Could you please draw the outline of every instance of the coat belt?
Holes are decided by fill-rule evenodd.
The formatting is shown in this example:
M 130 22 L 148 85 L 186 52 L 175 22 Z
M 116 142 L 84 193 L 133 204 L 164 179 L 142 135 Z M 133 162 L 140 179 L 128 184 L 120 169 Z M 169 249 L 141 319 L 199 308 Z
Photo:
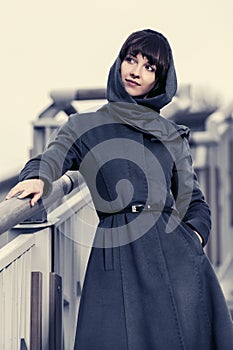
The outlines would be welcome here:
M 119 211 L 111 212 L 107 212 L 97 211 L 99 218 L 103 218 L 114 215 L 128 213 L 132 213 L 151 212 L 156 212 L 161 213 L 165 212 L 169 214 L 174 213 L 176 213 L 176 210 L 174 208 L 170 207 L 164 207 L 159 209 L 158 207 L 148 204 L 147 205 L 141 204 L 134 204 L 136 205 L 129 206 Z

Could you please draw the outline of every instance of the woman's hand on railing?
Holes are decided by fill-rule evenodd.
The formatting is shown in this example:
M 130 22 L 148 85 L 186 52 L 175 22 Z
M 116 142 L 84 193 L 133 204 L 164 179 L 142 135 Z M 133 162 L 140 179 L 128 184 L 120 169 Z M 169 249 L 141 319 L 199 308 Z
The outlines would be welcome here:
M 31 206 L 33 207 L 35 204 L 41 197 L 43 193 L 44 187 L 44 182 L 40 179 L 29 179 L 21 182 L 20 182 L 9 191 L 5 198 L 5 200 L 7 200 L 13 197 L 18 197 L 16 198 L 22 199 L 29 196 L 32 196 L 30 203 Z

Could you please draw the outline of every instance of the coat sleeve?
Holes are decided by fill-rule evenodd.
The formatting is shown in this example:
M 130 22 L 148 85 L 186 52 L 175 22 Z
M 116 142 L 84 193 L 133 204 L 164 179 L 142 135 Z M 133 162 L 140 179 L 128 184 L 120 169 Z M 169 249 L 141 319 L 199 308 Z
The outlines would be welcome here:
M 181 147 L 175 158 L 171 188 L 175 201 L 176 209 L 177 209 L 182 220 L 184 222 L 201 235 L 203 239 L 203 246 L 205 246 L 207 242 L 211 227 L 211 214 L 210 209 L 206 201 L 201 189 L 195 172 L 193 166 L 189 143 L 187 137 L 184 137 L 180 143 Z
M 58 131 L 54 140 L 50 142 L 48 146 L 44 152 L 29 160 L 22 170 L 19 176 L 19 181 L 21 181 L 32 178 L 41 178 L 45 183 L 45 188 L 44 195 L 47 195 L 51 190 L 52 186 L 52 182 L 59 178 L 68 170 L 78 170 L 82 157 L 81 141 L 78 132 L 78 116 L 73 114 L 68 120 Z

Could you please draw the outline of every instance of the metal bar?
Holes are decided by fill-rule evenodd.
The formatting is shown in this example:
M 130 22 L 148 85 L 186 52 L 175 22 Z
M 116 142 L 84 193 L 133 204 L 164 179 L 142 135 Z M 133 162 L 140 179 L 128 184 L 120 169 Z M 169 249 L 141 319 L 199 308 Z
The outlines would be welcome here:
M 60 199 L 65 195 L 71 192 L 74 188 L 78 187 L 80 176 L 79 178 L 78 172 L 73 171 L 69 171 L 58 180 L 53 183 L 53 187 L 52 191 L 48 197 L 44 198 L 38 203 L 33 207 L 30 206 L 30 198 L 22 199 L 18 199 L 16 196 L 0 203 L 0 234 L 4 233 L 17 224 L 27 219 L 45 208 L 46 209 Z
M 32 272 L 31 275 L 31 322 L 30 343 L 30 349 L 37 350 L 42 350 L 42 273 L 40 272 Z
M 62 293 L 62 277 L 52 272 L 50 274 L 50 297 L 49 295 L 50 300 L 49 305 L 49 350 L 62 350 L 63 346 L 62 347 L 63 342 L 62 325 L 62 311 L 63 305 L 62 298 L 63 300 Z
M 221 219 L 222 219 L 220 203 L 220 194 L 219 192 L 221 188 L 220 177 L 220 171 L 218 167 L 216 167 L 215 170 L 215 177 L 216 185 L 215 198 L 214 198 L 216 206 L 216 212 L 215 210 L 216 220 L 216 260 L 215 264 L 216 266 L 220 266 L 222 262 L 222 258 L 221 254 L 222 250 L 221 241 L 222 237 L 221 226 Z
M 50 93 L 50 95 L 56 105 L 68 104 L 72 101 L 89 100 L 106 99 L 106 90 L 102 88 L 97 88 L 95 89 L 89 89 L 69 90 L 55 90 Z
M 102 99 L 106 99 L 106 90 L 102 88 L 103 89 L 99 88 L 100 89 L 81 89 L 77 91 L 75 96 L 75 100 L 89 100 Z
M 229 158 L 228 162 L 229 166 L 229 172 L 230 190 L 229 198 L 230 212 L 230 225 L 233 226 L 233 140 L 231 140 L 229 146 Z

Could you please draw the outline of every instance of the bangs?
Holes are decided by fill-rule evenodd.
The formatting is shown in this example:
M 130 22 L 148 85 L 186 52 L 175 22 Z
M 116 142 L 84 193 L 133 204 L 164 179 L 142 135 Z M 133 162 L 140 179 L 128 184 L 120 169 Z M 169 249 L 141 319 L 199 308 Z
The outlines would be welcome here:
M 136 47 L 135 48 L 131 48 L 126 54 L 126 56 L 129 55 L 131 55 L 135 57 L 139 54 L 141 54 L 143 58 L 147 58 L 149 64 L 151 65 L 155 65 L 157 66 L 159 61 L 159 57 L 158 53 L 156 56 L 153 52 L 152 55 L 150 52 L 146 51 L 140 51 L 142 50 Z
M 161 48 L 158 46 L 154 45 L 154 43 L 150 40 L 149 39 L 146 43 L 144 39 L 141 43 L 140 41 L 132 45 L 127 48 L 127 52 L 125 52 L 125 56 L 123 59 L 129 54 L 136 56 L 139 54 L 140 54 L 148 59 L 149 64 L 154 65 L 158 65 L 159 60 L 160 62 L 161 54 Z

